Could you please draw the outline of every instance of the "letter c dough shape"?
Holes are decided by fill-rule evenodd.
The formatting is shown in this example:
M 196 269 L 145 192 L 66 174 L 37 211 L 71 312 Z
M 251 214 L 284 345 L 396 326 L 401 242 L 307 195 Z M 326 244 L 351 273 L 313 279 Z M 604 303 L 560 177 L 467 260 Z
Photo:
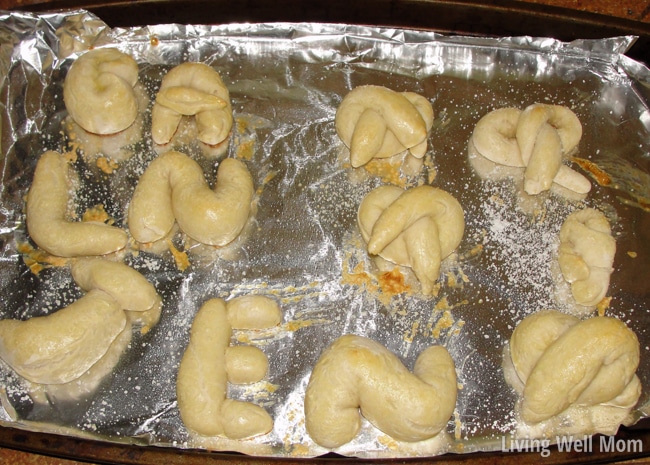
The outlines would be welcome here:
M 411 267 L 421 284 L 423 294 L 430 294 L 439 275 L 441 261 L 452 253 L 461 242 L 465 226 L 463 209 L 454 197 L 441 189 L 430 186 L 420 186 L 406 190 L 393 186 L 381 186 L 368 194 L 363 200 L 358 211 L 358 222 L 363 238 L 367 242 L 368 252 L 373 255 L 379 255 L 388 260 L 399 265 Z
M 108 48 L 92 49 L 83 54 L 71 65 L 64 82 L 64 102 L 69 113 L 76 123 L 88 132 L 101 135 L 116 134 L 132 125 L 138 114 L 138 105 L 134 87 L 138 81 L 138 64 L 132 57 L 116 49 Z
M 188 429 L 206 437 L 223 436 L 233 439 L 244 439 L 268 433 L 273 427 L 273 420 L 264 409 L 252 403 L 238 401 L 227 398 L 227 382 L 241 382 L 245 383 L 257 381 L 266 372 L 265 357 L 257 348 L 229 347 L 233 328 L 229 319 L 228 304 L 221 299 L 214 298 L 204 303 L 194 318 L 190 332 L 190 339 L 180 364 L 177 377 L 177 392 L 178 406 L 182 421 Z M 255 366 L 247 366 L 242 356 Z M 264 317 L 263 321 L 271 321 L 273 318 Z M 229 373 L 229 369 L 238 371 Z
M 367 85 L 357 87 L 346 95 L 336 111 L 335 124 L 338 135 L 350 151 L 350 159 L 353 167 L 362 166 L 374 158 L 387 158 L 409 150 L 412 155 L 421 159 L 426 151 L 426 140 L 433 123 L 433 110 L 430 103 L 424 97 L 412 92 L 397 92 L 381 86 Z
M 572 293 L 577 303 L 586 306 L 597 305 L 606 295 L 608 289 L 616 251 L 616 243 L 611 234 L 610 226 L 604 214 L 592 208 L 586 208 L 573 213 L 567 217 L 560 230 L 560 243 L 558 253 L 558 260 L 564 279 L 571 284 Z
M 52 255 L 69 258 L 71 257 L 105 255 L 122 249 L 127 245 L 128 237 L 124 230 L 98 222 L 72 222 L 67 220 L 67 213 L 71 184 L 69 176 L 71 167 L 66 159 L 57 152 L 49 151 L 41 155 L 36 167 L 32 184 L 27 194 L 26 211 L 27 229 L 32 240 L 41 248 Z
M 524 385 L 521 415 L 525 422 L 533 424 L 546 420 L 561 413 L 572 405 L 592 406 L 602 404 L 631 409 L 639 398 L 641 385 L 636 372 L 639 362 L 640 352 L 638 338 L 624 323 L 613 317 L 594 317 L 581 321 L 575 317 L 552 310 L 545 310 L 524 318 L 514 331 L 510 341 L 510 352 L 515 370 Z
M 245 164 L 239 160 L 227 158 L 220 162 L 214 190 L 209 187 L 199 164 L 184 154 L 170 150 L 152 161 L 141 177 L 135 190 L 128 210 L 128 226 L 135 240 L 141 243 L 155 242 L 165 237 L 172 229 L 176 221 L 182 231 L 199 243 L 216 246 L 224 246 L 231 242 L 240 234 L 251 214 L 254 191 L 253 180 Z
M 105 355 L 113 341 L 128 327 L 126 315 L 117 302 L 110 295 L 95 288 L 72 304 L 49 315 L 34 317 L 26 321 L 9 319 L 0 321 L 0 357 L 4 360 L 22 377 L 36 384 L 63 384 L 73 381 L 85 373 Z
M 230 102 L 229 92 L 217 71 L 204 63 L 184 63 L 171 69 L 163 79 L 152 110 L 152 137 L 155 143 L 162 145 L 169 143 L 177 130 L 183 116 L 194 116 L 198 131 L 198 139 L 205 144 L 212 145 L 220 144 L 228 138 L 233 124 L 232 108 Z
M 431 346 L 419 355 L 412 374 L 402 363 L 397 356 L 380 344 L 370 339 L 355 335 L 344 335 L 332 343 L 323 353 L 314 367 L 306 391 L 304 406 L 307 432 L 315 442 L 324 447 L 334 449 L 350 441 L 358 434 L 361 424 L 360 413 L 381 431 L 397 440 L 415 442 L 428 439 L 438 434 L 446 425 L 455 408 L 457 392 L 456 374 L 453 360 L 443 346 Z

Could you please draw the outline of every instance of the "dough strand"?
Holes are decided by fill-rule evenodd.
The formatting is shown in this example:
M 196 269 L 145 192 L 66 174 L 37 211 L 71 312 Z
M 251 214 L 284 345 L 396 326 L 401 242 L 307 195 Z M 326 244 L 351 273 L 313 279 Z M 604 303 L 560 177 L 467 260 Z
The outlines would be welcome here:
M 397 440 L 412 442 L 421 441 L 434 437 L 445 427 L 455 408 L 457 389 L 454 363 L 446 349 L 440 346 L 429 347 L 419 355 L 412 373 L 404 366 L 397 356 L 380 344 L 370 339 L 355 335 L 344 335 L 333 342 L 323 353 L 314 367 L 306 390 L 305 403 L 306 428 L 312 439 L 321 446 L 328 448 L 336 448 L 354 439 L 360 429 L 362 415 L 381 431 Z
M 41 248 L 52 255 L 68 258 L 72 257 L 105 255 L 126 248 L 128 237 L 125 230 L 98 222 L 77 222 L 69 221 L 67 215 L 71 187 L 69 162 L 57 152 L 49 151 L 41 155 L 36 167 L 32 184 L 27 196 L 26 209 L 27 229 L 32 240 Z

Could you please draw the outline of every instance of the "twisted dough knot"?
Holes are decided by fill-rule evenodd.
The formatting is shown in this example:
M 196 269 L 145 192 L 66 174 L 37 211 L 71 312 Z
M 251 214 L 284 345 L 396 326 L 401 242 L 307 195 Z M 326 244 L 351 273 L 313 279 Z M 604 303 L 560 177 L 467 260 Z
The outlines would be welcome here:
M 593 406 L 604 404 L 629 409 L 635 405 L 640 395 L 641 383 L 635 373 L 639 362 L 639 343 L 636 335 L 619 320 L 611 317 L 595 317 L 582 321 L 575 317 L 552 310 L 545 310 L 527 317 L 517 326 L 510 340 L 510 354 L 516 373 L 524 384 L 523 399 L 521 407 L 521 415 L 524 421 L 533 424 L 546 420 L 561 413 L 572 405 Z
M 129 339 L 121 336 L 126 332 L 130 333 L 132 322 L 153 325 L 158 321 L 162 301 L 155 289 L 140 273 L 124 264 L 92 258 L 72 263 L 73 278 L 87 293 L 70 305 L 46 316 L 35 317 L 25 321 L 15 320 L 0 320 L 0 356 L 22 377 L 36 384 L 66 384 L 79 379 L 106 357 L 112 345 L 121 340 L 127 344 Z
M 138 81 L 138 64 L 132 57 L 115 49 L 107 48 L 91 50 L 82 55 L 71 65 L 64 82 L 64 102 L 69 113 L 76 123 L 90 133 L 105 135 L 117 133 L 131 126 L 138 114 L 137 98 L 134 88 Z
M 558 260 L 562 274 L 565 280 L 570 283 L 573 296 L 578 304 L 588 306 L 596 305 L 604 298 L 608 290 L 616 249 L 616 242 L 612 236 L 609 223 L 602 213 L 592 208 L 587 208 L 573 213 L 567 217 L 560 230 L 560 242 L 558 256 Z
M 198 139 L 202 142 L 209 145 L 216 145 L 225 141 L 229 136 L 233 123 L 232 110 L 230 102 L 229 92 L 217 71 L 204 63 L 183 63 L 170 70 L 163 79 L 152 110 L 152 137 L 155 143 L 163 145 L 169 143 L 177 130 L 183 116 L 194 116 L 198 132 Z
M 417 359 L 412 373 L 404 366 L 397 356 L 375 341 L 357 335 L 344 335 L 332 343 L 323 353 L 314 367 L 306 391 L 304 406 L 307 431 L 315 442 L 326 448 L 336 448 L 352 440 L 359 432 L 361 424 L 360 413 L 381 431 L 396 439 L 411 442 L 426 440 L 438 434 L 446 425 L 455 408 L 457 392 L 456 376 L 454 362 L 445 348 L 441 346 L 432 346 L 423 351 Z
M 385 87 L 368 85 L 355 88 L 346 95 L 337 110 L 335 124 L 338 135 L 350 151 L 350 159 L 353 167 L 362 166 L 374 158 L 388 158 L 408 150 L 411 155 L 421 159 L 425 154 L 427 147 L 427 136 L 433 124 L 433 109 L 427 99 L 415 93 L 409 92 L 396 92 Z
M 420 186 L 406 190 L 393 186 L 382 186 L 372 191 L 363 199 L 358 211 L 358 222 L 363 238 L 367 242 L 368 252 L 400 265 L 412 268 L 421 285 L 423 294 L 428 295 L 433 291 L 433 287 L 439 276 L 441 261 L 452 253 L 461 242 L 465 226 L 463 209 L 455 198 L 443 190 L 430 186 Z
M 562 163 L 564 157 L 575 151 L 582 135 L 582 126 L 576 115 L 569 108 L 559 105 L 533 104 L 522 111 L 515 108 L 504 108 L 493 111 L 484 116 L 476 125 L 470 141 L 470 149 L 493 162 L 502 165 L 524 168 L 524 190 L 532 196 L 550 189 L 553 182 L 579 194 L 587 194 L 591 188 L 589 180 Z
M 191 238 L 203 244 L 219 246 L 227 245 L 239 235 L 248 220 L 251 213 L 254 191 L 253 180 L 245 164 L 238 160 L 230 158 L 224 159 L 219 165 L 215 187 L 211 190 L 204 177 L 203 171 L 198 163 L 180 152 L 170 151 L 156 158 L 147 168 L 141 177 L 135 190 L 128 210 L 128 226 L 135 240 L 141 243 L 155 242 L 166 237 L 177 222 L 181 230 Z
M 261 296 L 244 296 L 226 302 L 221 299 L 211 299 L 204 303 L 196 315 L 192 324 L 189 343 L 180 363 L 177 379 L 177 390 L 178 406 L 183 423 L 191 430 L 203 436 L 223 436 L 234 439 L 241 439 L 268 433 L 273 427 L 273 420 L 263 408 L 251 403 L 227 399 L 227 383 L 250 383 L 259 381 L 265 376 L 268 365 L 266 355 L 256 347 L 244 346 L 229 347 L 233 329 L 262 329 L 278 325 L 282 317 L 279 307 L 274 300 Z
M 27 229 L 31 238 L 40 248 L 53 255 L 61 257 L 75 257 L 108 254 L 123 249 L 129 240 L 125 230 L 99 222 L 68 222 L 68 208 L 70 199 L 71 177 L 71 167 L 67 160 L 57 152 L 49 151 L 42 155 L 36 165 L 33 181 L 27 196 L 26 207 L 26 215 Z

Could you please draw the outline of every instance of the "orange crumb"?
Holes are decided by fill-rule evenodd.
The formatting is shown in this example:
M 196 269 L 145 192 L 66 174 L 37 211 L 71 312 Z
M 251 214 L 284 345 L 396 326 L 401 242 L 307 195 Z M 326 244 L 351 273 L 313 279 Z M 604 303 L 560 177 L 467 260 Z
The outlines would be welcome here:
M 571 159 L 580 166 L 586 171 L 590 173 L 597 183 L 603 186 L 607 186 L 611 184 L 611 179 L 609 175 L 596 164 L 586 159 L 574 157 Z

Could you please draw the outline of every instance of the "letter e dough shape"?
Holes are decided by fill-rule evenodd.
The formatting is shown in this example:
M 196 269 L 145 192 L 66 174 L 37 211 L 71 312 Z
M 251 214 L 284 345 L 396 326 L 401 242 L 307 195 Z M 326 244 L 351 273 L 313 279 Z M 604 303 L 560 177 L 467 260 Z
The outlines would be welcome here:
M 228 377 L 227 356 L 232 332 L 232 328 L 228 318 L 227 303 L 220 299 L 211 299 L 204 303 L 194 318 L 190 332 L 190 340 L 180 364 L 177 377 L 177 390 L 178 406 L 182 420 L 187 428 L 203 436 L 223 436 L 233 439 L 243 439 L 268 433 L 273 427 L 273 420 L 264 409 L 252 403 L 233 400 L 226 397 Z

